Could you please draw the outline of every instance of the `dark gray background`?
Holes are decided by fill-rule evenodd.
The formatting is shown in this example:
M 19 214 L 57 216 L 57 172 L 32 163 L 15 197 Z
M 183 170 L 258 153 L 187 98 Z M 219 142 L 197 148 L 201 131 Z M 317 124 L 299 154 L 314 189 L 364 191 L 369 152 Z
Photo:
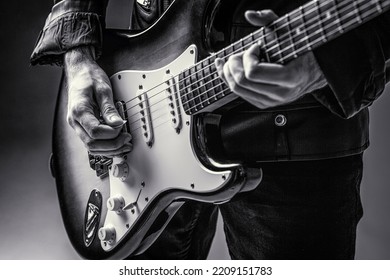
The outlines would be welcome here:
M 0 71 L 1 91 L 0 116 L 0 259 L 69 259 L 78 258 L 67 239 L 61 219 L 54 182 L 48 171 L 47 164 L 51 148 L 51 128 L 55 102 L 61 71 L 55 67 L 29 67 L 29 57 L 37 36 L 51 7 L 52 0 L 30 1 L 13 0 L 0 2 Z M 371 146 L 365 154 L 365 171 L 362 186 L 362 193 L 365 215 L 359 226 L 357 246 L 357 259 L 390 259 L 390 205 L 388 201 L 390 197 L 390 149 L 388 144 L 390 140 L 389 121 L 390 89 L 371 107 Z M 228 257 L 220 224 L 219 231 L 209 257 L 213 259 L 223 259 Z M 128 19 L 123 16 L 127 9 L 111 7 L 109 26 L 124 26 Z M 115 0 L 115 6 L 128 3 L 126 0 Z

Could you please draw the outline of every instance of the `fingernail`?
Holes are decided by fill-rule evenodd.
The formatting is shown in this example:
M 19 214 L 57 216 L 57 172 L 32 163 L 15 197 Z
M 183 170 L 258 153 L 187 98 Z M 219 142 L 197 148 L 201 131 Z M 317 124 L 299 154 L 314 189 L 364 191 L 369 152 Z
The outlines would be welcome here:
M 125 120 L 120 119 L 122 120 L 122 123 L 116 126 L 113 126 L 114 129 L 120 128 L 126 123 L 128 122 Z
M 110 121 L 115 122 L 122 121 L 123 123 L 123 119 L 121 118 L 119 118 L 121 117 L 115 114 L 113 114 L 109 117 Z

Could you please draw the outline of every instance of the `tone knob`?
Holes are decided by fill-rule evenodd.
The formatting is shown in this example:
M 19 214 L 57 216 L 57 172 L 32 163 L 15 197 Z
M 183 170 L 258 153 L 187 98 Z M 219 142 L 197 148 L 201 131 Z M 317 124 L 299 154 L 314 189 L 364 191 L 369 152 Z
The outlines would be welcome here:
M 113 168 L 112 174 L 114 177 L 123 179 L 127 177 L 129 169 L 128 164 L 126 162 L 122 162 L 120 163 L 114 164 L 112 168 Z
M 101 241 L 112 242 L 115 240 L 116 234 L 115 228 L 112 226 L 108 226 L 100 228 L 98 232 L 98 236 Z
M 107 201 L 107 206 L 108 210 L 113 211 L 121 211 L 125 204 L 125 200 L 124 199 L 121 195 L 116 195 L 118 196 L 110 197 Z

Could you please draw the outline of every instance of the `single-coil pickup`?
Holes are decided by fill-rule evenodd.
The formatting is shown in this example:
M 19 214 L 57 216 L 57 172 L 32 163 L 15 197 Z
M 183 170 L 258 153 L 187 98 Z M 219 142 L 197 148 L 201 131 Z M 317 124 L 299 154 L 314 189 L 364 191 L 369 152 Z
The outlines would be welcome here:
M 153 132 L 151 115 L 150 110 L 149 101 L 146 93 L 142 93 L 138 95 L 139 103 L 138 105 L 140 109 L 140 113 L 141 117 L 140 118 L 141 126 L 143 137 L 147 145 L 150 147 L 153 145 L 154 137 Z
M 180 132 L 181 126 L 182 125 L 181 114 L 179 107 L 179 101 L 177 92 L 177 85 L 173 76 L 167 74 L 164 79 L 166 86 L 166 90 L 165 90 L 167 98 L 169 115 L 173 127 L 176 131 L 178 133 Z

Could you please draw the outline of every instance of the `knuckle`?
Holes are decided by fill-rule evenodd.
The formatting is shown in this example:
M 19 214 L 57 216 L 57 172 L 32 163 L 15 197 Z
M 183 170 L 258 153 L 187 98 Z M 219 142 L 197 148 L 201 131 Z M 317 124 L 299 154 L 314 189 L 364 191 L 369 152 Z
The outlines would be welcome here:
M 96 92 L 101 95 L 106 96 L 112 95 L 111 94 L 111 86 L 109 85 L 105 82 L 100 82 L 96 87 Z
M 105 115 L 115 113 L 117 112 L 115 107 L 111 104 L 110 103 L 106 103 L 102 105 L 102 114 Z
M 251 80 L 253 80 L 255 75 L 255 67 L 252 65 L 245 67 L 244 70 L 244 74 L 246 78 L 246 79 Z
M 88 110 L 88 107 L 81 103 L 78 103 L 71 106 L 70 113 L 73 118 L 78 119 L 79 119 L 84 112 Z
M 100 134 L 100 131 L 99 126 L 93 126 L 89 128 L 88 127 L 90 137 L 93 139 L 95 139 L 99 138 Z
M 74 124 L 74 120 L 71 114 L 70 115 L 69 111 L 66 117 L 66 120 L 68 124 L 69 124 L 72 128 Z
M 290 87 L 294 87 L 298 84 L 299 80 L 299 75 L 294 74 L 292 71 L 286 71 L 282 76 L 282 78 L 285 82 L 286 86 Z
M 235 75 L 235 80 L 237 84 L 242 85 L 245 83 L 246 79 L 245 73 L 241 72 L 237 73 Z
M 87 138 L 83 140 L 85 147 L 89 150 L 93 150 L 95 147 L 95 143 L 96 143 L 93 139 L 89 138 Z
M 233 82 L 230 84 L 230 86 L 231 90 L 235 92 L 237 92 L 239 88 L 239 85 L 237 83 Z

